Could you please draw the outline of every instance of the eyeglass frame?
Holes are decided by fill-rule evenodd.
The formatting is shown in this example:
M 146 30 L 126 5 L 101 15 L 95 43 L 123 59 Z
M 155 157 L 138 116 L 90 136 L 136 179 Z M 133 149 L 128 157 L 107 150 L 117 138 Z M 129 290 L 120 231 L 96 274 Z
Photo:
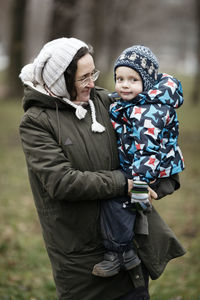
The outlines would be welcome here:
M 95 73 L 83 79 L 79 79 L 74 82 L 80 82 L 80 84 L 84 87 L 92 80 L 94 82 L 98 79 L 100 72 L 99 70 L 95 69 L 94 71 Z

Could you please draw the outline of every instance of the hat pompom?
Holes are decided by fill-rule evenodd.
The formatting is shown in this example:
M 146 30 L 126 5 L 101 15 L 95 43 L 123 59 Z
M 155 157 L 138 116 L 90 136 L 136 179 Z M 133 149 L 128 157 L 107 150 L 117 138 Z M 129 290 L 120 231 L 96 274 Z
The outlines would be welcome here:
M 19 77 L 22 81 L 23 83 L 28 82 L 34 82 L 34 66 L 31 62 L 30 64 L 25 65 L 22 69 L 20 74 Z

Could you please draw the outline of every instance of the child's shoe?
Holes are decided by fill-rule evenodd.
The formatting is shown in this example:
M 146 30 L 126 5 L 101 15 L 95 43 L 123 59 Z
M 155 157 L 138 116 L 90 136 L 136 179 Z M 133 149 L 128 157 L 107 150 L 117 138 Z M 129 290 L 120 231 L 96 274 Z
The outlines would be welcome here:
M 122 254 L 123 260 L 123 265 L 124 269 L 129 270 L 130 270 L 134 268 L 140 264 L 141 262 L 141 261 L 138 256 L 133 249 L 131 249 L 127 251 Z
M 105 253 L 103 261 L 97 264 L 93 267 L 92 274 L 96 276 L 105 277 L 110 277 L 115 275 L 119 273 L 120 269 L 120 262 L 118 254 L 119 253 L 111 252 L 112 251 Z

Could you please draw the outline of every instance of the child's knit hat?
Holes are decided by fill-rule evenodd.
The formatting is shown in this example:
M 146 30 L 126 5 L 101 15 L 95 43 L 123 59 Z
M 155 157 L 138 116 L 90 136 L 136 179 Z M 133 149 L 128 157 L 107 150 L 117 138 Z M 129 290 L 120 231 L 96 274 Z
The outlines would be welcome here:
M 133 69 L 140 74 L 141 78 L 142 78 L 144 91 L 151 89 L 154 85 L 157 78 L 158 71 L 159 65 L 158 61 L 156 57 L 149 48 L 141 45 L 135 45 L 124 50 L 121 54 L 117 59 L 114 65 L 114 77 L 116 77 L 115 73 L 117 68 L 121 66 L 125 66 Z

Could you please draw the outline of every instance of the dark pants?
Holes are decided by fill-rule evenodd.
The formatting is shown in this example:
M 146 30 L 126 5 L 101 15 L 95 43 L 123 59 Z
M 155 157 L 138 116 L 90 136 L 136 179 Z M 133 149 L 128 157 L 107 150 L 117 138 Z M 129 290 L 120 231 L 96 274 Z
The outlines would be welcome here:
M 144 277 L 145 285 L 144 287 L 141 287 L 133 289 L 133 291 L 121 297 L 114 300 L 149 300 L 150 298 L 148 289 L 149 281 L 149 274 L 146 268 L 142 265 L 143 277 Z
M 126 208 L 123 208 L 123 202 L 127 201 L 128 198 L 124 197 L 121 197 L 112 199 L 101 201 L 101 230 L 103 239 L 103 243 L 106 249 L 110 251 L 119 252 L 123 252 L 133 248 L 134 227 L 135 219 L 135 213 L 131 211 Z
M 126 295 L 116 299 L 117 300 L 149 300 L 150 298 L 148 290 L 149 289 L 143 288 L 142 287 L 134 290 L 133 291 L 133 292 L 126 294 Z
M 110 251 L 123 252 L 133 247 L 134 229 L 135 220 L 136 214 L 128 209 L 122 207 L 123 202 L 127 201 L 127 197 L 121 197 L 119 198 L 113 198 L 115 199 L 101 201 L 101 229 L 103 238 L 103 242 L 106 249 Z M 141 264 L 145 284 L 146 285 L 138 288 L 133 288 L 133 291 L 121 297 L 115 300 L 148 300 L 150 299 L 148 290 L 149 274 L 146 268 Z

